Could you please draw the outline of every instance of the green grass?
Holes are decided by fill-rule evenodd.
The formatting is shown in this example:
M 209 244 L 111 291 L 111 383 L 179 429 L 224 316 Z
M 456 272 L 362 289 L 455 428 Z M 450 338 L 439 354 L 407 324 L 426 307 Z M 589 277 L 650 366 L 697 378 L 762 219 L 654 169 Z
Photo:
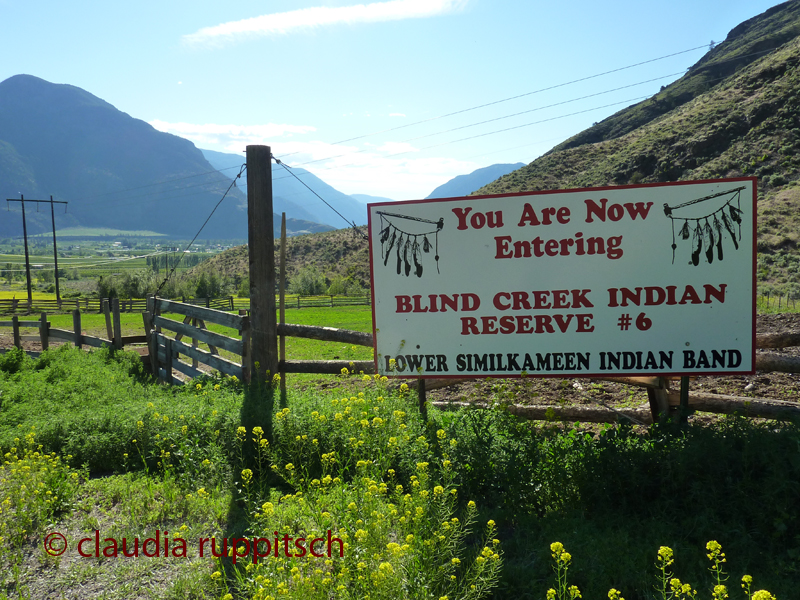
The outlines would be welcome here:
M 160 529 L 196 542 L 199 537 L 271 536 L 273 530 L 310 539 L 330 532 L 347 542 L 347 553 L 335 561 L 266 560 L 253 569 L 207 558 L 199 568 L 197 554 L 175 564 L 132 561 L 87 561 L 91 574 L 67 560 L 64 573 L 58 562 L 45 557 L 45 574 L 26 551 L 26 535 L 19 534 L 3 557 L 0 581 L 9 589 L 27 588 L 37 598 L 51 580 L 67 578 L 77 588 L 90 576 L 108 597 L 126 597 L 137 588 L 131 576 L 151 582 L 154 570 L 168 570 L 166 588 L 159 588 L 158 597 L 180 597 L 175 581 L 193 597 L 221 598 L 232 588 L 244 597 L 260 597 L 280 586 L 292 587 L 291 597 L 328 598 L 333 591 L 336 597 L 411 598 L 432 590 L 454 598 L 482 597 L 469 589 L 491 589 L 501 566 L 491 526 L 476 524 L 476 507 L 460 507 L 450 464 L 444 464 L 449 446 L 441 436 L 428 441 L 419 415 L 409 414 L 406 394 L 389 394 L 377 380 L 348 379 L 351 397 L 291 394 L 290 405 L 272 419 L 263 407 L 272 405 L 272 389 L 256 386 L 243 390 L 234 379 L 209 379 L 178 390 L 148 384 L 131 356 L 103 351 L 90 354 L 64 347 L 33 361 L 14 351 L 0 361 L 0 386 L 3 402 L 0 412 L 0 449 L 18 448 L 27 435 L 29 450 L 56 452 L 104 479 L 86 481 L 86 472 L 65 470 L 66 481 L 83 480 L 59 510 L 53 509 L 28 526 L 39 539 L 49 530 L 65 531 L 72 544 L 97 529 L 107 538 L 143 538 Z M 0 477 L 0 502 L 13 501 L 14 512 L 29 510 L 14 491 L 39 484 L 15 467 L 13 481 Z M 302 563 L 305 582 L 299 582 L 292 568 Z M 12 527 L 6 512 L 0 514 L 0 523 Z M 34 581 L 27 575 L 29 567 L 38 569 Z
M 798 574 L 800 520 L 794 507 L 800 490 L 799 430 L 792 425 L 731 418 L 709 427 L 658 428 L 638 433 L 626 427 L 607 427 L 600 432 L 517 420 L 500 408 L 443 413 L 432 410 L 427 426 L 416 409 L 417 399 L 406 392 L 391 393 L 370 377 L 329 378 L 337 387 L 323 393 L 290 386 L 286 408 L 279 411 L 268 388 L 245 391 L 232 379 L 210 379 L 174 389 L 149 384 L 131 355 L 63 348 L 34 361 L 12 353 L 0 359 L 0 452 L 20 447 L 25 434 L 32 431 L 43 452 L 55 452 L 100 478 L 86 480 L 78 469 L 79 484 L 59 509 L 29 521 L 35 540 L 54 527 L 74 540 L 99 528 L 106 537 L 152 536 L 156 530 L 180 531 L 188 539 L 272 532 L 321 534 L 329 529 L 348 537 L 350 557 L 330 568 L 348 567 L 346 595 L 331 588 L 327 597 L 365 597 L 362 572 L 376 597 L 407 597 L 416 576 L 440 596 L 463 597 L 457 585 L 448 588 L 450 572 L 461 582 L 484 544 L 485 522 L 494 519 L 503 565 L 494 598 L 542 598 L 555 583 L 549 550 L 551 542 L 561 541 L 572 556 L 568 579 L 588 598 L 604 598 L 613 586 L 629 600 L 657 598 L 657 550 L 664 545 L 675 550 L 674 574 L 705 594 L 711 583 L 704 544 L 718 539 L 727 554 L 732 599 L 744 573 L 780 597 L 791 597 Z M 157 597 L 222 598 L 228 591 L 252 599 L 284 582 L 292 597 L 316 598 L 328 567 L 321 563 L 272 560 L 246 570 L 227 561 L 111 561 L 38 561 L 21 539 L 7 560 L 18 568 L 4 571 L 7 584 L 31 584 L 31 598 L 45 595 L 37 585 L 60 581 L 76 587 L 89 580 L 102 581 L 107 597 L 122 598 L 145 583 L 162 581 Z M 426 547 L 402 540 L 424 540 L 433 535 L 452 540 L 429 555 Z M 291 579 L 291 567 L 298 566 L 317 589 Z M 445 565 L 449 569 L 440 580 L 425 565 Z M 420 507 L 420 519 L 400 519 Z M 459 525 L 442 529 L 455 516 Z M 35 568 L 36 579 L 25 578 Z
M 153 535 L 156 530 L 182 531 L 187 539 L 272 532 L 323 534 L 329 527 L 348 535 L 353 561 L 343 563 L 356 577 L 344 576 L 349 595 L 330 589 L 328 597 L 365 597 L 360 572 L 374 585 L 373 597 L 402 597 L 414 576 L 441 595 L 461 596 L 425 569 L 444 556 L 452 573 L 466 576 L 457 564 L 473 564 L 489 519 L 496 521 L 503 565 L 494 598 L 542 598 L 555 583 L 549 544 L 560 541 L 570 553 L 569 582 L 578 586 L 586 598 L 604 598 L 613 586 L 628 600 L 657 598 L 657 550 L 664 545 L 675 550 L 674 574 L 706 596 L 712 582 L 704 545 L 718 539 L 727 554 L 731 597 L 736 599 L 741 575 L 753 575 L 756 589 L 767 588 L 782 598 L 792 597 L 799 571 L 800 520 L 794 507 L 800 491 L 800 429 L 790 424 L 729 418 L 712 425 L 677 429 L 654 427 L 641 433 L 622 426 L 595 430 L 520 421 L 499 408 L 443 413 L 431 409 L 427 426 L 420 417 L 413 395 L 389 392 L 371 377 L 329 377 L 332 388 L 324 392 L 293 374 L 283 411 L 267 389 L 244 390 L 234 380 L 210 378 L 179 389 L 153 385 L 131 354 L 106 351 L 87 353 L 66 347 L 32 361 L 12 352 L 0 358 L 0 453 L 17 446 L 28 432 L 35 432 L 36 442 L 68 459 L 82 483 L 62 492 L 69 496 L 58 510 L 44 506 L 27 521 L 34 537 L 19 534 L 0 580 L 18 591 L 27 584 L 31 597 L 44 597 L 47 591 L 99 581 L 107 598 L 129 598 L 145 585 L 157 590 L 156 597 L 223 598 L 228 591 L 246 599 L 275 591 L 283 581 L 294 597 L 314 598 L 315 591 L 287 576 L 295 565 L 321 590 L 328 565 L 272 561 L 247 570 L 207 560 L 58 561 L 45 557 L 41 563 L 24 539 L 40 540 L 52 522 L 72 540 L 98 528 L 108 537 Z M 292 311 L 286 320 L 370 330 L 368 307 Z M 386 518 L 407 500 L 391 491 L 398 485 L 411 492 L 410 509 L 421 508 L 423 518 L 412 523 Z M 425 547 L 400 545 L 408 537 L 427 539 L 437 531 L 454 542 L 429 556 Z M 293 348 L 298 358 L 342 351 L 300 345 Z M 413 490 L 415 477 L 427 497 L 441 500 L 455 490 L 455 504 L 430 502 Z M 442 523 L 455 515 L 465 528 L 441 531 Z M 269 446 L 250 443 L 258 424 Z M 0 482 L 0 497 L 19 498 Z M 17 499 L 18 506 L 39 506 L 34 499 Z M 81 465 L 100 478 L 86 480 Z M 101 315 L 86 318 L 104 328 Z M 477 512 L 469 513 L 469 500 L 477 503 Z

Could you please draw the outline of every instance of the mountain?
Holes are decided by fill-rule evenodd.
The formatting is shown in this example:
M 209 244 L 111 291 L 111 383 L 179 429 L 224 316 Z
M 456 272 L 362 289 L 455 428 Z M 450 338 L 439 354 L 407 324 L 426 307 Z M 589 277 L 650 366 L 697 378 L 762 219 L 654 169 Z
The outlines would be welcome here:
M 152 230 L 178 237 L 192 237 L 229 187 L 230 179 L 215 171 L 197 148 L 185 139 L 155 130 L 152 126 L 120 111 L 110 104 L 77 87 L 51 83 L 29 75 L 17 75 L 0 83 L 0 196 L 7 198 L 53 199 L 69 202 L 67 213 L 57 215 L 56 226 L 110 227 L 131 230 Z M 225 238 L 246 238 L 247 226 L 244 194 L 234 188 L 204 230 L 204 237 Z M 50 214 L 27 209 L 29 234 L 50 230 Z M 9 218 L 6 212 L 0 220 L 0 235 L 19 235 L 21 218 L 17 215 Z
M 796 255 L 800 238 L 800 36 L 800 0 L 793 0 L 777 6 L 733 28 L 724 42 L 712 49 L 680 79 L 650 98 L 623 110 L 571 138 L 533 162 L 481 188 L 477 193 L 485 194 L 685 180 L 697 180 L 756 175 L 759 181 L 758 206 L 758 276 L 763 290 L 800 295 L 800 258 Z
M 787 294 L 800 299 L 800 183 L 800 0 L 793 0 L 777 6 L 735 27 L 723 42 L 712 49 L 680 79 L 649 99 L 620 111 L 562 143 L 538 159 L 490 183 L 472 193 L 489 194 L 683 180 L 694 180 L 757 175 L 758 179 L 758 278 L 760 293 Z M 296 259 L 315 265 L 328 275 L 339 273 L 339 262 L 325 259 L 338 254 L 335 238 L 328 237 L 325 245 L 317 235 L 298 237 L 300 244 L 291 246 Z M 368 266 L 352 259 L 348 267 L 365 273 Z
M 436 188 L 427 198 L 444 198 L 465 196 L 506 174 L 525 166 L 523 162 L 513 164 L 497 164 L 478 169 L 468 174 L 458 176 Z
M 350 196 L 360 202 L 364 204 L 374 203 L 381 202 L 393 202 L 394 200 L 389 198 L 383 197 L 374 196 L 363 194 L 351 194 Z
M 351 196 L 342 193 L 302 168 L 285 169 L 282 165 L 272 164 L 273 190 L 273 208 L 276 213 L 286 212 L 287 217 L 322 223 L 337 229 L 348 226 L 343 219 L 313 193 L 318 194 L 350 222 L 354 222 L 358 225 L 366 224 L 367 214 L 365 207 Z M 245 162 L 244 156 L 207 150 L 201 150 L 211 165 L 218 169 L 228 169 L 228 173 L 233 177 L 238 172 L 234 169 Z M 238 186 L 246 193 L 246 184 Z

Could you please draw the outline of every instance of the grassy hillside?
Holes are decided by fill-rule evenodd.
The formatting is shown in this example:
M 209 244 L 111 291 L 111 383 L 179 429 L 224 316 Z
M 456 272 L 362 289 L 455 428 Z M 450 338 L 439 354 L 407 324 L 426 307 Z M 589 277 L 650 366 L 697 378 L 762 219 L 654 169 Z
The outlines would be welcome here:
M 338 277 L 350 278 L 364 288 L 369 288 L 370 279 L 369 266 L 368 241 L 361 235 L 366 236 L 366 227 L 359 227 L 357 234 L 352 228 L 297 236 L 287 239 L 287 277 L 289 281 L 300 269 L 312 267 L 318 270 L 330 281 Z M 228 277 L 246 276 L 248 272 L 248 250 L 246 244 L 226 251 L 196 267 L 190 274 L 211 273 Z M 276 258 L 275 263 L 277 268 L 281 242 L 276 238 Z
M 777 50 L 745 67 L 704 93 L 659 117 L 618 137 L 552 151 L 519 170 L 501 178 L 476 193 L 485 194 L 685 180 L 697 180 L 754 175 L 759 178 L 758 216 L 759 279 L 763 289 L 775 288 L 800 295 L 800 280 L 795 252 L 800 241 L 800 156 L 800 97 L 800 38 L 794 38 Z
M 551 152 L 563 150 L 619 137 L 638 128 L 703 94 L 741 69 L 765 56 L 769 52 L 794 39 L 800 32 L 800 2 L 794 0 L 776 6 L 759 15 L 740 24 L 731 31 L 724 42 L 715 46 L 682 77 L 671 85 L 665 87 L 653 97 L 623 110 L 556 146 Z
M 477 195 L 655 182 L 710 179 L 754 175 L 758 177 L 758 276 L 761 293 L 788 293 L 800 299 L 800 258 L 796 255 L 800 237 L 800 55 L 800 0 L 794 0 L 777 6 L 733 29 L 724 42 L 711 49 L 686 75 L 651 98 L 619 112 L 561 144 L 538 159 L 478 190 Z M 315 236 L 302 236 L 289 241 L 289 274 L 305 265 L 314 265 L 329 277 L 351 274 L 368 283 L 367 243 L 353 238 L 348 230 Z M 242 251 L 239 269 L 246 273 L 246 252 Z M 218 261 L 233 261 L 223 255 Z

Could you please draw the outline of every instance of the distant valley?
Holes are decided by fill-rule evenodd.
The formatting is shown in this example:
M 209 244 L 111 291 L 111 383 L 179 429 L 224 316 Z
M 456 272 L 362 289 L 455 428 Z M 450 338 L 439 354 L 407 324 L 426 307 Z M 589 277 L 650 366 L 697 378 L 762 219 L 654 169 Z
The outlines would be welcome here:
M 30 75 L 17 75 L 0 83 L 0 194 L 4 198 L 50 199 L 69 202 L 67 209 L 56 212 L 56 229 L 152 231 L 175 238 L 191 238 L 227 191 L 245 161 L 244 155 L 197 149 L 189 140 L 158 131 L 145 122 L 124 113 L 103 100 L 75 86 L 51 83 Z M 291 169 L 273 164 L 273 204 L 276 215 L 286 212 L 289 236 L 348 227 L 348 222 L 363 226 L 367 221 L 366 203 L 389 199 L 346 195 L 302 168 Z M 230 190 L 200 237 L 204 239 L 246 239 L 246 176 L 242 176 Z M 22 221 L 18 203 L 0 216 L 0 237 L 20 236 Z M 30 207 L 25 216 L 30 234 L 51 231 L 50 213 Z M 475 182 L 474 189 L 491 182 L 491 178 Z M 276 218 L 276 231 L 281 220 Z

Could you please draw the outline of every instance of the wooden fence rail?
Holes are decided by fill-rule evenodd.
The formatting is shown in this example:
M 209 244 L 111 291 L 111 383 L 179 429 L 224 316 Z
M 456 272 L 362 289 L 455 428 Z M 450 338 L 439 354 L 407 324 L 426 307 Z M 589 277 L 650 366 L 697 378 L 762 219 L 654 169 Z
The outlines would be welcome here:
M 17 315 L 13 315 L 10 321 L 0 321 L 0 327 L 11 327 L 15 347 L 21 348 L 21 342 L 26 341 L 40 342 L 42 350 L 48 350 L 50 340 L 70 342 L 79 348 L 85 345 L 98 348 L 104 345 L 121 349 L 125 344 L 143 343 L 146 339 L 145 335 L 121 336 L 120 313 L 120 300 L 111 298 L 111 302 L 104 300 L 102 308 L 106 314 L 108 327 L 107 326 L 108 339 L 83 334 L 81 327 L 81 312 L 78 308 L 73 311 L 73 330 L 56 329 L 47 318 L 47 313 L 43 312 L 38 320 L 21 320 Z M 21 335 L 20 328 L 35 328 L 39 330 L 38 335 Z
M 73 330 L 53 328 L 43 311 L 37 320 L 24 320 L 15 315 L 9 320 L 0 321 L 0 328 L 11 327 L 15 346 L 21 347 L 21 341 L 40 341 L 43 350 L 48 348 L 50 339 L 97 347 L 105 345 L 121 348 L 126 344 L 147 342 L 152 370 L 163 381 L 173 384 L 182 383 L 173 375 L 173 369 L 189 377 L 201 375 L 200 362 L 225 374 L 249 381 L 250 321 L 248 316 L 234 314 L 213 308 L 158 298 L 149 298 L 143 317 L 146 335 L 142 336 L 121 336 L 120 317 L 122 300 L 103 301 L 100 309 L 106 316 L 108 339 L 85 335 L 81 331 L 81 310 L 73 310 Z M 680 402 L 679 393 L 671 388 L 669 379 L 662 377 L 608 377 L 602 379 L 647 388 L 651 408 L 617 409 L 602 406 L 574 407 L 509 405 L 508 410 L 521 418 L 593 422 L 613 422 L 623 417 L 642 423 L 651 423 L 658 414 L 675 414 Z M 689 407 L 693 410 L 726 414 L 736 413 L 759 418 L 800 418 L 800 407 L 797 403 L 757 398 L 725 396 L 698 392 L 689 392 Z M 306 338 L 373 347 L 373 334 L 334 328 L 289 324 L 278 324 L 278 335 Z M 339 374 L 343 372 L 371 374 L 375 372 L 373 361 L 322 360 L 284 360 L 279 363 L 280 373 Z M 761 352 L 756 355 L 756 370 L 800 373 L 800 358 L 771 352 Z M 757 334 L 756 348 L 782 348 L 800 345 L 800 333 Z M 425 389 L 430 390 L 462 382 L 468 379 L 425 380 Z M 232 337 L 208 330 L 206 321 L 236 330 L 239 335 Z M 464 403 L 433 402 L 434 406 L 444 409 L 459 409 Z M 219 355 L 220 349 L 239 357 L 242 362 L 235 362 Z M 38 336 L 21 335 L 22 328 L 37 328 Z M 181 322 L 161 315 L 165 313 L 183 315 Z M 198 348 L 199 342 L 208 345 L 209 351 Z M 172 332 L 172 337 L 163 334 L 164 330 Z M 415 388 L 417 382 L 411 380 L 410 385 Z M 192 362 L 181 361 L 181 355 Z
M 250 322 L 248 316 L 236 315 L 217 309 L 153 297 L 148 300 L 148 309 L 144 314 L 144 318 L 151 365 L 154 374 L 169 384 L 181 383 L 173 376 L 173 369 L 189 377 L 195 377 L 203 374 L 198 365 L 201 363 L 228 375 L 237 377 L 245 381 L 249 380 L 248 354 L 249 350 Z M 206 322 L 217 324 L 237 330 L 239 337 L 235 338 L 208 330 Z M 219 355 L 220 348 L 240 357 L 241 362 L 235 362 Z M 160 316 L 165 312 L 184 316 L 183 322 Z M 199 342 L 208 345 L 208 351 L 198 348 Z M 179 360 L 182 355 L 191 359 L 191 363 Z M 166 336 L 162 330 L 171 331 L 175 337 Z M 191 344 L 186 343 L 183 338 L 191 339 Z
M 60 312 L 69 312 L 75 310 L 82 310 L 86 312 L 101 312 L 103 304 L 108 298 L 81 298 L 77 299 L 64 299 L 60 301 L 47 299 L 35 300 L 29 307 L 26 299 L 0 299 L 0 314 L 29 313 L 46 311 L 51 313 Z M 212 308 L 220 310 L 234 310 L 234 300 L 232 296 L 216 298 L 199 298 L 181 299 L 185 303 Z M 143 312 L 147 310 L 147 299 L 119 299 L 121 312 Z
M 77 309 L 86 312 L 101 312 L 104 298 L 89 298 L 63 299 L 59 301 L 52 299 L 34 299 L 32 304 L 28 306 L 27 299 L 0 299 L 0 314 L 31 314 L 35 312 L 46 312 L 50 313 L 65 312 L 70 312 Z M 368 306 L 372 303 L 369 295 L 363 296 L 299 296 L 287 299 L 287 308 L 313 308 L 355 306 Z M 232 311 L 250 308 L 250 302 L 248 298 L 236 298 L 232 296 L 213 298 L 180 298 L 181 303 L 188 304 L 225 311 Z M 147 299 L 120 299 L 121 312 L 145 312 L 147 308 Z

